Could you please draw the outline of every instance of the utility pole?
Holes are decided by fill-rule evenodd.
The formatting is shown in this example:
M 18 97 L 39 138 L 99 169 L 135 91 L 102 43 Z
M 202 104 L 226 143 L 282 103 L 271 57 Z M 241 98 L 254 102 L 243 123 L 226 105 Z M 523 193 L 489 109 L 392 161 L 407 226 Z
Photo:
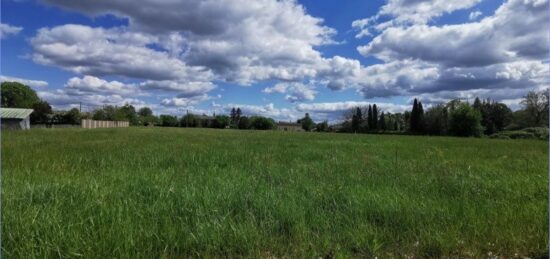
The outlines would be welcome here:
M 82 102 L 80 102 L 79 105 L 79 112 L 82 113 Z
M 189 111 L 187 108 L 186 112 L 187 116 L 186 114 L 186 129 L 188 127 L 189 119 Z

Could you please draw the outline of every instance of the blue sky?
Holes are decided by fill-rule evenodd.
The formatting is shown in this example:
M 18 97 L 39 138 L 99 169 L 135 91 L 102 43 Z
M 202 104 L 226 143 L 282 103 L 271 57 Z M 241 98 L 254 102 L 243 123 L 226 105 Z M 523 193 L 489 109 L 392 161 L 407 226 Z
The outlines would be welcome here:
M 260 114 L 283 120 L 295 120 L 307 112 L 316 120 L 336 121 L 350 108 L 375 102 L 386 112 L 399 112 L 409 108 L 411 99 L 418 98 L 428 105 L 455 99 L 491 98 L 505 103 L 515 109 L 526 91 L 548 88 L 548 0 L 386 0 L 374 1 L 354 0 L 342 1 L 208 0 L 204 1 L 186 0 L 177 1 L 145 0 L 138 5 L 129 0 L 114 1 L 106 0 L 5 0 L 1 7 L 1 81 L 18 81 L 28 84 L 57 109 L 65 109 L 82 104 L 86 111 L 106 105 L 121 105 L 129 103 L 137 107 L 149 106 L 158 114 L 166 113 L 180 115 L 185 109 L 198 113 L 223 113 L 232 107 L 241 107 L 247 115 Z

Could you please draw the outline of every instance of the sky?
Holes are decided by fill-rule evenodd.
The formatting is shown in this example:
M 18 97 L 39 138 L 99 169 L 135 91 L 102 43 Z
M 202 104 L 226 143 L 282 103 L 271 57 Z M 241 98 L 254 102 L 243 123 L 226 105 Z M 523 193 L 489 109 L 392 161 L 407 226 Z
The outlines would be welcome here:
M 20 81 L 30 86 L 57 110 L 79 107 L 84 111 L 91 111 L 106 105 L 123 105 L 127 103 L 139 108 L 148 106 L 157 114 L 183 115 L 187 111 L 200 114 L 227 113 L 233 107 L 240 107 L 245 115 L 264 115 L 283 121 L 293 121 L 309 113 L 315 121 L 327 120 L 334 122 L 341 119 L 344 112 L 354 107 L 376 103 L 385 112 L 401 112 L 409 108 L 413 99 L 417 98 L 427 106 L 458 98 L 471 101 L 476 97 L 500 101 L 515 109 L 519 109 L 521 99 L 528 91 L 546 89 L 549 84 L 549 0 L 318 0 L 141 0 L 138 5 L 134 0 L 2 0 L 0 31 L 0 81 Z

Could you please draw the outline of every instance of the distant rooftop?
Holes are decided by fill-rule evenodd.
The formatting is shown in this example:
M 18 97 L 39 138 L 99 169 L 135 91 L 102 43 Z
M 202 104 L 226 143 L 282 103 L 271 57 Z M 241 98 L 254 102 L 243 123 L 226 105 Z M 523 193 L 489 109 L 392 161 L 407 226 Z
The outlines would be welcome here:
M 11 108 L 0 108 L 0 118 L 9 119 L 24 119 L 28 117 L 33 111 L 33 109 L 29 109 Z

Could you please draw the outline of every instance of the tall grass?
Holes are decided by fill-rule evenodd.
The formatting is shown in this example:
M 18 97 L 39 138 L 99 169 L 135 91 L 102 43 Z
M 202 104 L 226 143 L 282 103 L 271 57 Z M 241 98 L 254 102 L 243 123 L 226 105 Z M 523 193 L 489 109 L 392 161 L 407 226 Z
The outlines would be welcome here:
M 159 257 L 284 257 L 352 256 L 357 257 L 430 257 L 543 256 L 548 254 L 548 144 L 542 141 L 476 139 L 432 137 L 353 135 L 196 129 L 132 128 L 128 129 L 61 129 L 2 132 L 2 253 L 7 258 L 32 257 L 152 258 Z

